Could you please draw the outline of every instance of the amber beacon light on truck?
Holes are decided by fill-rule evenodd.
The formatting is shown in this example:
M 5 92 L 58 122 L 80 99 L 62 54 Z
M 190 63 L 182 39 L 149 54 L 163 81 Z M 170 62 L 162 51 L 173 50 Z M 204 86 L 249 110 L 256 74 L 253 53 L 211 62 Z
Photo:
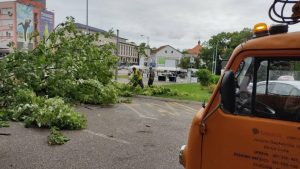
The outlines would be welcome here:
M 259 23 L 255 25 L 253 29 L 253 38 L 256 38 L 264 36 L 279 34 L 283 33 L 287 33 L 288 31 L 288 25 L 286 24 L 275 24 L 270 26 L 270 28 L 269 29 L 266 23 Z

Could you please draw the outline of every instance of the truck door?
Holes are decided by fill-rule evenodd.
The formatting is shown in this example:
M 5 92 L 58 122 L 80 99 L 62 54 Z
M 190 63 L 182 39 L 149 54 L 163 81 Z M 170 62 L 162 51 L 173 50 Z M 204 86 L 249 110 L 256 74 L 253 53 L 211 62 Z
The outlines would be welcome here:
M 247 57 L 241 64 L 240 69 L 236 73 L 236 87 L 235 112 L 227 112 L 223 110 L 221 106 L 206 120 L 206 131 L 203 136 L 202 155 L 202 169 L 300 169 L 300 92 L 300 57 L 278 57 L 274 58 L 266 57 Z M 219 98 L 213 100 L 219 102 Z

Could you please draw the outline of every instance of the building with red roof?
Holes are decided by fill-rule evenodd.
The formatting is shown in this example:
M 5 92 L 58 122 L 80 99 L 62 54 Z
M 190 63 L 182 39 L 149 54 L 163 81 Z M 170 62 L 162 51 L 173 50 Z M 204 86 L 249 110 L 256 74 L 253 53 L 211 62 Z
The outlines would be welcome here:
M 190 49 L 187 50 L 187 54 L 194 57 L 198 57 L 200 55 L 202 48 L 201 43 L 199 40 L 198 43 L 194 48 Z

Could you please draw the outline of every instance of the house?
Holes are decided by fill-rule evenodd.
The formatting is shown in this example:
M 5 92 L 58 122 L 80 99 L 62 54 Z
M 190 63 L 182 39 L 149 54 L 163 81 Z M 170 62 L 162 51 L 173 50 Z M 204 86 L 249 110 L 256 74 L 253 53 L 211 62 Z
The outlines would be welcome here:
M 166 46 L 162 46 L 155 50 L 151 52 L 151 58 L 155 61 L 155 65 L 158 67 L 171 67 L 176 68 L 179 63 L 180 63 L 180 59 L 182 58 L 182 53 L 173 47 L 169 45 L 164 45 Z
M 203 65 L 203 62 L 200 58 L 201 50 L 202 50 L 202 46 L 200 41 L 198 41 L 197 45 L 191 49 L 189 49 L 184 52 L 185 54 L 184 53 L 183 57 L 188 57 L 190 59 L 190 63 L 193 65 L 195 62 L 196 64 L 196 59 L 200 59 L 200 61 L 199 64 L 201 64 L 197 66 L 199 66 Z
M 193 49 L 188 49 L 186 52 L 188 53 L 184 55 L 186 56 L 193 57 L 195 57 L 193 58 L 199 57 L 200 54 L 202 49 L 201 43 L 199 40 L 198 43 L 195 47 L 191 48 Z

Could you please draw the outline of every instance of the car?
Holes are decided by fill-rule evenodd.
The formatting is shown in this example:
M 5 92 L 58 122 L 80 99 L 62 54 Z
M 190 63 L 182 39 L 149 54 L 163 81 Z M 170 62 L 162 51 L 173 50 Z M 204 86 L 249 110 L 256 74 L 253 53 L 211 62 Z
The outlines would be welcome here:
M 259 94 L 265 94 L 267 90 L 268 92 L 266 93 L 270 94 L 273 94 L 287 96 L 300 96 L 300 81 L 286 81 L 278 80 L 276 81 L 268 81 L 268 89 L 266 86 L 266 81 L 258 82 L 256 92 Z M 252 92 L 252 88 L 251 83 L 248 87 L 248 91 L 251 92 Z

